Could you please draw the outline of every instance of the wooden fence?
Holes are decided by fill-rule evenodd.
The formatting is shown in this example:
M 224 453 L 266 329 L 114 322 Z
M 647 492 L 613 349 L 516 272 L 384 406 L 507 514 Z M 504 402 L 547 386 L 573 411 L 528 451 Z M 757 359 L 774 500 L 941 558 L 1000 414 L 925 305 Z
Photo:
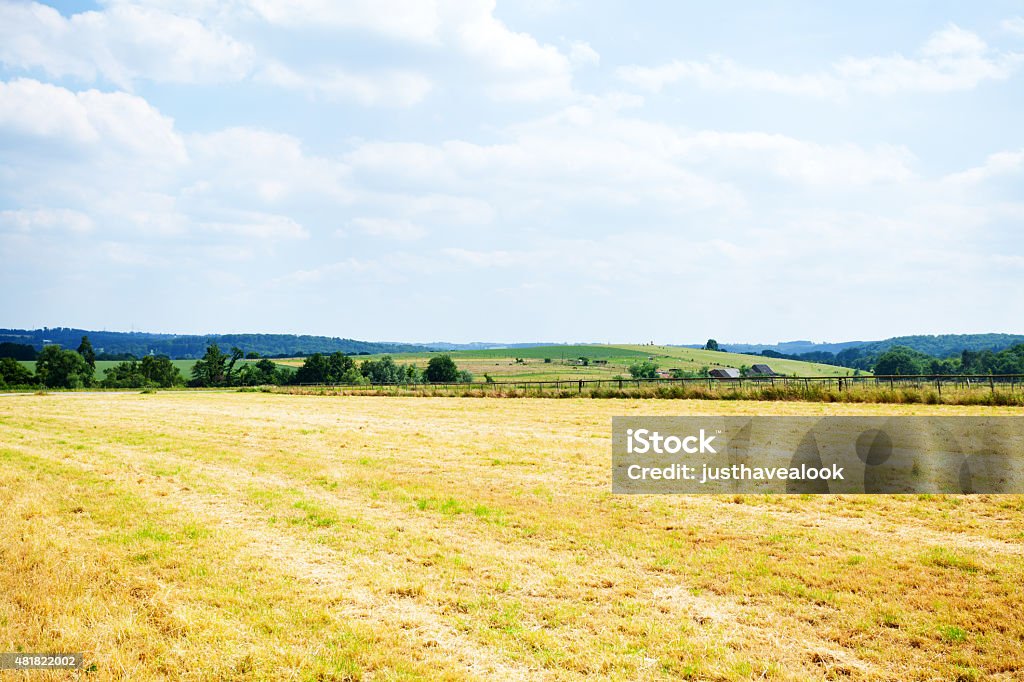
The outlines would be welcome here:
M 831 377 L 767 376 L 735 378 L 660 378 L 638 379 L 633 378 L 609 379 L 547 380 L 526 381 L 518 380 L 460 383 L 355 384 L 299 384 L 303 386 L 315 386 L 348 390 L 377 390 L 387 388 L 421 389 L 514 390 L 542 393 L 548 391 L 573 391 L 580 392 L 602 389 L 617 390 L 680 386 L 688 387 L 701 386 L 712 390 L 734 388 L 739 389 L 773 387 L 831 390 L 845 391 L 863 387 L 895 390 L 899 388 L 936 389 L 941 396 L 943 389 L 971 390 L 985 389 L 995 392 L 997 388 L 1015 392 L 1019 386 L 1024 391 L 1024 374 L 1002 374 L 998 375 L 874 375 Z

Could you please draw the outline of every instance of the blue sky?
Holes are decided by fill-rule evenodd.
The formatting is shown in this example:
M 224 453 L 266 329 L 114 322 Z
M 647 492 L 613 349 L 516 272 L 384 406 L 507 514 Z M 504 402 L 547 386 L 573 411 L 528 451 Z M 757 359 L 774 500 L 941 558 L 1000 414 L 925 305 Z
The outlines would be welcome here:
M 39 4 L 0 2 L 0 327 L 58 326 L 195 333 L 242 331 L 308 333 L 386 340 L 660 342 L 872 339 L 911 333 L 1024 332 L 1024 2 L 705 3 L 530 0 L 505 4 L 474 0 L 152 0 Z

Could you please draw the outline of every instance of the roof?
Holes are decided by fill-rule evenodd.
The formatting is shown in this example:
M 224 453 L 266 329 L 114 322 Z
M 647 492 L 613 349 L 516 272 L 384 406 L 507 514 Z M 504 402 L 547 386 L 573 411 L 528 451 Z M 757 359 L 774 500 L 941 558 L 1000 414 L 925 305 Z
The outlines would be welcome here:
M 764 364 L 753 364 L 751 369 L 754 373 L 763 374 L 774 374 L 774 372 L 768 365 Z
M 738 369 L 732 368 L 716 368 L 709 371 L 710 376 L 718 378 L 740 378 L 740 373 Z

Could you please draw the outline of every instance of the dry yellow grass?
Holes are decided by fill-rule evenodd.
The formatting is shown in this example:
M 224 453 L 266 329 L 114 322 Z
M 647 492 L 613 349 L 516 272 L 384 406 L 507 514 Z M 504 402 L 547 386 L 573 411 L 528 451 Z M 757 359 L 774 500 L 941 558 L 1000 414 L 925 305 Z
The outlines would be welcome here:
M 0 399 L 0 650 L 83 651 L 93 673 L 31 673 L 31 679 L 579 679 L 1020 679 L 1024 674 L 1024 496 L 927 497 L 622 497 L 610 495 L 610 418 L 620 414 L 1019 414 L 1022 409 L 747 402 L 342 397 L 188 393 L 20 396 Z

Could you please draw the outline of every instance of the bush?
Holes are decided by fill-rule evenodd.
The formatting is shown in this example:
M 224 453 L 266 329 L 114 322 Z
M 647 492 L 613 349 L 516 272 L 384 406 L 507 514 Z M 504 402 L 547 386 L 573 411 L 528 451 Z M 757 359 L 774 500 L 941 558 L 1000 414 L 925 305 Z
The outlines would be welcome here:
M 459 380 L 459 371 L 453 359 L 448 354 L 442 354 L 431 358 L 424 373 L 424 379 L 430 383 L 457 383 Z
M 29 370 L 15 359 L 8 357 L 0 358 L 0 386 L 27 386 L 33 384 L 33 375 Z
M 62 349 L 55 345 L 48 345 L 40 352 L 36 364 L 36 372 L 40 383 L 49 388 L 81 388 L 91 385 L 93 376 L 93 370 L 82 356 L 74 351 Z
M 657 377 L 657 372 L 658 366 L 652 362 L 648 361 L 647 361 L 629 366 L 629 372 L 634 379 L 652 379 Z

